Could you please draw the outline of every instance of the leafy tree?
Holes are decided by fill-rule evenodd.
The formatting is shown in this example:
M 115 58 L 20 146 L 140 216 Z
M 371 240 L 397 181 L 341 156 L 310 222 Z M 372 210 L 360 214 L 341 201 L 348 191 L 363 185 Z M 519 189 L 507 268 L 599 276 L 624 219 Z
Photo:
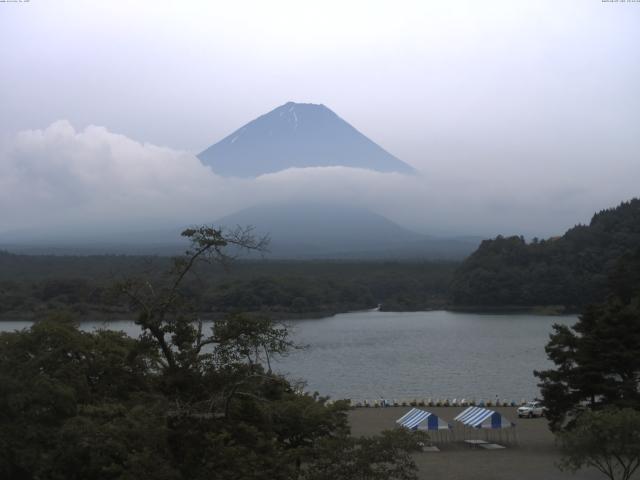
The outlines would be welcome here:
M 153 411 L 155 400 L 148 377 L 148 365 L 154 356 L 145 345 L 117 332 L 101 331 L 94 333 L 80 332 L 68 317 L 56 317 L 37 323 L 28 331 L 0 334 L 0 478 L 22 479 L 41 478 L 111 478 L 106 476 L 92 477 L 79 471 L 75 477 L 67 472 L 60 472 L 61 458 L 67 458 L 70 452 L 79 453 L 73 445 L 87 444 L 68 442 L 71 432 L 82 430 L 85 434 L 99 421 L 108 424 L 107 415 L 123 417 L 134 398 L 136 404 L 148 404 L 147 412 Z M 132 425 L 129 432 L 104 428 L 84 449 L 95 459 L 106 438 L 137 432 L 137 439 L 132 439 L 129 445 L 138 446 L 132 450 L 141 452 L 150 440 L 141 436 L 142 429 Z M 145 420 L 135 417 L 135 421 L 141 424 Z M 120 462 L 125 462 L 126 458 L 118 457 Z M 97 448 L 87 450 L 89 446 Z
M 570 417 L 585 406 L 596 409 L 608 405 L 640 409 L 640 273 L 640 249 L 632 255 L 627 255 L 620 260 L 611 281 L 612 289 L 610 297 L 605 303 L 588 307 L 574 327 L 556 325 L 546 350 L 549 357 L 555 364 L 557 368 L 535 373 L 541 380 L 540 385 L 552 429 L 557 430 L 565 428 Z
M 330 437 L 322 440 L 315 452 L 316 460 L 307 465 L 303 472 L 302 480 L 412 480 L 416 478 L 417 469 L 409 453 L 419 451 L 422 444 L 428 440 L 428 436 L 423 432 L 408 432 L 404 430 L 384 431 L 381 436 L 356 438 L 343 436 L 335 438 Z
M 102 480 L 119 479 L 205 480 L 214 477 L 221 480 L 318 478 L 327 469 L 327 458 L 343 463 L 345 470 L 334 469 L 333 478 L 415 478 L 415 467 L 408 454 L 415 446 L 415 441 L 391 432 L 379 438 L 357 440 L 349 437 L 345 402 L 328 403 L 326 398 L 301 393 L 297 386 L 271 371 L 270 358 L 293 347 L 284 328 L 274 325 L 268 318 L 236 314 L 215 323 L 212 330 L 206 333 L 195 309 L 190 307 L 193 293 L 184 283 L 202 259 L 223 263 L 229 260 L 226 247 L 260 249 L 264 245 L 244 230 L 227 236 L 214 228 L 203 227 L 183 232 L 193 244 L 185 256 L 176 260 L 170 273 L 159 282 L 141 278 L 120 284 L 118 288 L 139 312 L 138 321 L 144 333 L 136 340 L 111 331 L 83 332 L 67 317 L 58 317 L 36 323 L 30 330 L 0 334 L 0 477 L 21 480 L 52 479 Z
M 158 346 L 163 358 L 163 365 L 170 373 L 197 368 L 200 361 L 206 358 L 201 355 L 204 346 L 215 341 L 203 335 L 201 322 L 194 323 L 198 318 L 188 301 L 183 288 L 186 276 L 194 270 L 198 262 L 203 260 L 226 264 L 233 258 L 224 250 L 231 247 L 243 250 L 265 250 L 267 239 L 255 239 L 250 229 L 237 229 L 226 235 L 221 229 L 205 226 L 184 230 L 181 235 L 190 240 L 190 248 L 186 251 L 184 256 L 175 258 L 171 269 L 159 285 L 155 285 L 147 278 L 130 280 L 119 285 L 119 290 L 131 300 L 133 307 L 140 312 L 136 323 L 142 327 L 144 337 Z
M 608 408 L 600 411 L 586 411 L 579 416 L 572 429 L 559 435 L 560 443 L 563 450 L 563 456 L 560 467 L 574 472 L 585 467 L 592 467 L 597 469 L 611 480 L 629 480 L 640 465 L 640 412 L 633 409 Z

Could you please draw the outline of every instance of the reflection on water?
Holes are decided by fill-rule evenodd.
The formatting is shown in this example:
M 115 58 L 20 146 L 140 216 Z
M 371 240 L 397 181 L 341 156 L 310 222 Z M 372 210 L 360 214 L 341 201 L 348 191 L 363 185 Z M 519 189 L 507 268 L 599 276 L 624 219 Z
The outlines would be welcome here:
M 532 372 L 549 366 L 544 350 L 553 323 L 572 324 L 577 320 L 575 316 L 554 317 L 533 315 L 479 314 L 438 311 L 398 313 L 373 311 L 342 314 L 322 319 L 293 321 L 289 323 L 294 340 L 309 347 L 278 360 L 276 369 L 294 379 L 306 379 L 309 390 L 337 398 L 369 399 L 460 398 L 521 400 L 539 395 Z M 106 326 L 136 336 L 141 330 L 131 321 L 118 321 L 107 324 L 100 322 L 83 323 L 82 328 L 89 331 Z M 0 322 L 0 330 L 12 330 L 28 327 L 30 322 Z

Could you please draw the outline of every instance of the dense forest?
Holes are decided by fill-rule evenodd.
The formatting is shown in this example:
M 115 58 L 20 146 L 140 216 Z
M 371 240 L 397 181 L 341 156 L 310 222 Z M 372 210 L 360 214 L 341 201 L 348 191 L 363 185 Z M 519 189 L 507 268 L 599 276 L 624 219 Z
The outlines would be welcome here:
M 595 214 L 589 225 L 577 225 L 561 236 L 527 242 L 522 236 L 502 237 L 483 241 L 477 250 L 462 263 L 439 261 L 310 261 L 236 260 L 230 270 L 221 265 L 201 264 L 183 285 L 183 294 L 204 317 L 219 317 L 239 311 L 267 314 L 273 318 L 313 317 L 378 307 L 390 311 L 421 310 L 443 308 L 520 308 L 543 307 L 550 311 L 579 311 L 587 304 L 602 301 L 608 293 L 607 279 L 618 259 L 640 247 L 640 200 L 635 199 Z M 0 319 L 33 318 L 49 311 L 65 309 L 83 318 L 127 318 L 131 312 L 129 306 L 114 296 L 113 286 L 122 280 L 143 276 L 154 278 L 166 271 L 172 261 L 169 257 L 112 255 L 87 256 L 19 255 L 0 251 Z
M 220 265 L 201 264 L 184 284 L 183 293 L 202 315 L 214 317 L 237 311 L 259 312 L 277 318 L 320 316 L 346 311 L 375 308 L 379 305 L 386 310 L 414 310 L 440 308 L 446 304 L 449 284 L 457 264 L 452 262 L 297 261 L 237 260 L 229 270 Z M 171 259 L 164 257 L 119 256 L 30 256 L 0 252 L 0 319 L 31 318 L 44 312 L 62 308 L 69 310 L 81 318 L 122 317 L 130 314 L 128 306 L 114 296 L 113 285 L 125 279 L 143 276 L 157 277 L 169 267 Z
M 183 295 L 182 283 L 193 274 L 197 262 L 210 258 L 217 264 L 224 259 L 218 249 L 228 241 L 219 231 L 205 227 L 191 231 L 192 248 L 184 257 L 176 258 L 165 274 L 126 280 L 118 285 L 119 294 L 129 299 L 134 316 L 143 333 L 136 340 L 116 331 L 82 332 L 72 316 L 41 317 L 30 329 L 0 334 L 0 478 L 15 480 L 63 479 L 76 480 L 193 480 L 214 478 L 224 480 L 251 479 L 310 480 L 365 478 L 373 480 L 415 480 L 417 468 L 411 456 L 428 438 L 423 432 L 389 431 L 373 437 L 351 437 L 347 420 L 347 401 L 331 402 L 317 394 L 302 393 L 302 387 L 271 371 L 270 359 L 296 348 L 284 327 L 275 325 L 265 316 L 231 315 L 206 330 L 190 307 L 191 299 Z M 246 237 L 243 242 L 252 249 L 259 246 Z
M 479 247 L 456 271 L 451 286 L 451 301 L 456 306 L 488 307 L 503 306 L 560 306 L 566 309 L 578 310 L 588 304 L 603 301 L 608 292 L 607 279 L 619 259 L 640 246 L 640 199 L 634 199 L 618 206 L 595 214 L 588 225 L 577 225 L 566 232 L 563 236 L 542 240 L 534 239 L 530 242 L 519 236 L 505 237 L 499 235 L 496 239 L 483 241 Z

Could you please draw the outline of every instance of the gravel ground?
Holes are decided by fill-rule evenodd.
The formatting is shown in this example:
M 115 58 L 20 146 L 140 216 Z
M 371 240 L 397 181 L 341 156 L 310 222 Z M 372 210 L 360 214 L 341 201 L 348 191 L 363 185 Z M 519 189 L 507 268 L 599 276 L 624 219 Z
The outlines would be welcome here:
M 469 448 L 462 440 L 464 430 L 456 428 L 455 435 L 460 440 L 446 441 L 433 441 L 442 451 L 416 454 L 415 460 L 420 470 L 419 478 L 434 480 L 440 479 L 455 480 L 469 479 L 478 480 L 521 480 L 604 479 L 603 475 L 595 470 L 583 470 L 575 474 L 560 471 L 556 465 L 560 457 L 553 435 L 549 430 L 545 418 L 525 419 L 518 419 L 515 408 L 494 408 L 516 424 L 517 443 L 506 441 L 505 435 L 492 434 L 489 440 L 504 445 L 506 449 L 489 451 L 477 448 Z M 349 418 L 353 435 L 374 435 L 386 429 L 396 428 L 395 420 L 406 413 L 411 407 L 390 407 L 388 408 L 360 408 L 350 411 Z M 453 418 L 464 409 L 452 407 L 426 407 L 425 409 L 454 424 Z M 465 438 L 486 439 L 485 432 L 469 432 Z M 633 478 L 640 478 L 637 474 Z

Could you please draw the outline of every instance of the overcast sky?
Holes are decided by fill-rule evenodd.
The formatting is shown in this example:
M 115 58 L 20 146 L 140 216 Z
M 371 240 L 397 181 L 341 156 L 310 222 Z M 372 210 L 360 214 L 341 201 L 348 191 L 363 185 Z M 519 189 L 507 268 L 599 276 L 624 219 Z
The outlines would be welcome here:
M 640 2 L 605 2 L 600 0 L 306 1 L 163 2 L 159 1 L 97 2 L 31 0 L 27 3 L 0 3 L 0 230 L 101 218 L 135 224 L 143 218 L 211 218 L 254 203 L 309 194 L 301 185 L 312 185 L 316 197 L 328 194 L 367 206 L 411 228 L 439 233 L 552 235 L 589 218 L 592 212 L 640 195 Z M 237 195 L 239 181 L 224 181 L 199 165 L 194 155 L 245 123 L 289 100 L 324 104 L 382 146 L 423 173 L 416 179 L 337 169 L 297 171 L 241 182 L 244 195 Z

